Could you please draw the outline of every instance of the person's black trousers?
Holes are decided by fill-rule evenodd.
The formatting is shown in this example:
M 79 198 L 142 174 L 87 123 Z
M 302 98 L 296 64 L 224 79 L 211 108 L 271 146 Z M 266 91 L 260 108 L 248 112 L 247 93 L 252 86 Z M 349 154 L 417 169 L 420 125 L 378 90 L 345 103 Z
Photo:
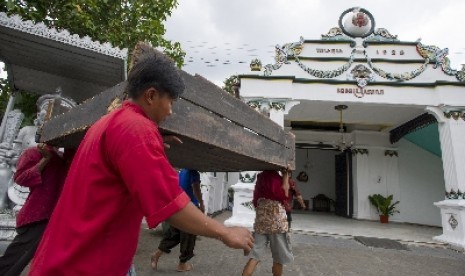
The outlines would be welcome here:
M 164 237 L 160 243 L 158 249 L 165 253 L 170 253 L 172 248 L 180 244 L 180 255 L 179 259 L 181 263 L 184 263 L 191 259 L 194 255 L 194 251 L 196 239 L 196 235 L 189 234 L 171 226 L 164 232 Z
M 288 228 L 290 232 L 292 220 L 292 216 L 291 212 L 286 212 L 288 224 Z
M 29 224 L 16 229 L 17 234 L 11 244 L 7 248 L 4 254 L 0 259 L 0 275 L 5 276 L 19 276 L 24 269 L 26 267 L 33 257 L 44 232 L 48 221 L 42 221 Z

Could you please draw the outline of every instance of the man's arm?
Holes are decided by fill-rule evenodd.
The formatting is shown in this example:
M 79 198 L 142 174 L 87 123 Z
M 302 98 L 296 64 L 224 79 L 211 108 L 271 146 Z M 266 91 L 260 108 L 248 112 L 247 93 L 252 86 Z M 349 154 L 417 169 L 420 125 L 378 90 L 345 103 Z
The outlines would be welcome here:
M 51 156 L 51 152 L 49 151 L 53 150 L 48 146 L 46 144 L 40 143 L 37 146 L 38 149 L 42 156 L 42 158 L 39 163 L 38 168 L 41 173 L 50 160 Z
M 303 197 L 300 195 L 299 194 L 296 198 L 300 205 L 303 210 L 304 208 L 305 210 L 306 206 L 304 202 Z
M 242 249 L 246 252 L 250 251 L 253 245 L 254 240 L 250 232 L 246 228 L 238 227 L 227 227 L 203 214 L 200 210 L 190 203 L 181 210 L 168 218 L 167 222 L 180 230 L 193 234 L 217 239 L 221 241 L 229 247 L 237 249 Z
M 197 181 L 193 183 L 192 182 L 193 191 L 194 195 L 199 203 L 200 206 L 199 207 L 203 214 L 204 212 L 205 214 L 205 208 L 203 200 L 201 190 L 200 183 L 201 182 Z
M 287 170 L 283 170 L 282 173 L 282 187 L 284 191 L 286 197 L 289 197 L 289 171 Z
M 22 186 L 28 187 L 32 187 L 37 186 L 42 184 L 41 173 L 45 167 L 48 163 L 51 157 L 50 153 L 44 144 L 40 144 L 37 146 L 38 152 L 33 149 L 27 150 L 19 157 L 16 173 L 14 175 L 14 181 Z
M 294 194 L 295 194 L 296 198 L 300 205 L 303 210 L 304 208 L 305 210 L 306 206 L 300 191 L 296 183 L 294 181 L 292 186 Z M 292 181 L 291 179 L 290 181 Z

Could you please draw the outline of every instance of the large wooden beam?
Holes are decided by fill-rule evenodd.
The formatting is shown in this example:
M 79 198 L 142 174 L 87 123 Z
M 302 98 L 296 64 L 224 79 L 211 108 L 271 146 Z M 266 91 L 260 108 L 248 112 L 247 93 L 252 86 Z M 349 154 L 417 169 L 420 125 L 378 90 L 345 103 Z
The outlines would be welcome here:
M 186 83 L 186 91 L 173 107 L 173 114 L 159 126 L 162 133 L 179 135 L 184 144 L 172 146 L 167 152 L 168 157 L 173 166 L 181 168 L 190 168 L 202 171 L 229 171 L 279 169 L 288 165 L 293 169 L 295 162 L 295 139 L 293 134 L 286 132 L 278 125 L 266 117 L 251 108 L 241 101 L 229 95 L 212 83 L 201 77 L 183 73 L 183 77 Z M 61 147 L 77 147 L 90 126 L 107 113 L 110 106 L 124 97 L 125 83 L 120 83 L 76 107 L 69 112 L 55 117 L 45 123 L 42 132 L 41 141 Z

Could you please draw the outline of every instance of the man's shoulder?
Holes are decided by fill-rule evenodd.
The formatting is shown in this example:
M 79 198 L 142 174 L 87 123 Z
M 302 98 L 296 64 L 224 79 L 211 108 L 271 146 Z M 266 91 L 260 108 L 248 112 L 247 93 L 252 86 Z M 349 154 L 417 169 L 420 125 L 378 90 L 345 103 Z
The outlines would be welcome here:
M 21 155 L 24 156 L 30 156 L 41 155 L 41 154 L 35 145 L 34 147 L 30 147 L 24 150 Z
M 154 133 L 158 132 L 158 128 L 156 127 L 155 123 L 143 115 L 132 110 L 127 108 L 121 108 L 121 109 L 112 113 L 108 115 L 108 125 L 109 129 L 115 131 L 120 132 L 119 135 L 126 133 L 138 134 L 145 133 Z

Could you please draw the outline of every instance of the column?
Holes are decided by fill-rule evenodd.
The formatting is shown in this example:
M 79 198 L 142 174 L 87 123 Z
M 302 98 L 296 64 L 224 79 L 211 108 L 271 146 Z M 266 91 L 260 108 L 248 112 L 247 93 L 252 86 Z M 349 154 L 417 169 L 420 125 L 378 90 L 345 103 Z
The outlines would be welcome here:
M 267 116 L 272 120 L 282 127 L 284 127 L 284 116 L 288 114 L 291 108 L 300 103 L 299 101 L 295 101 L 288 99 L 245 99 L 245 102 L 251 107 Z
M 234 198 L 233 213 L 232 217 L 224 222 L 226 226 L 237 226 L 246 227 L 252 230 L 255 217 L 255 211 L 252 202 L 254 189 L 256 180 L 257 172 L 253 171 L 245 171 L 240 173 L 239 180 L 237 184 L 232 185 L 231 187 L 234 191 Z
M 453 248 L 461 250 L 465 250 L 465 158 L 465 144 L 463 140 L 465 136 L 465 114 L 463 108 L 445 107 L 441 108 L 435 107 L 428 107 L 427 110 L 437 118 L 441 145 L 445 184 L 445 199 L 439 202 L 434 203 L 440 210 L 443 230 L 443 234 L 434 238 L 435 240 L 448 243 Z
M 7 114 L 13 109 L 15 101 L 16 95 L 16 94 L 14 91 L 9 98 L 7 105 L 0 127 L 0 141 L 2 141 L 5 132 L 7 119 Z

